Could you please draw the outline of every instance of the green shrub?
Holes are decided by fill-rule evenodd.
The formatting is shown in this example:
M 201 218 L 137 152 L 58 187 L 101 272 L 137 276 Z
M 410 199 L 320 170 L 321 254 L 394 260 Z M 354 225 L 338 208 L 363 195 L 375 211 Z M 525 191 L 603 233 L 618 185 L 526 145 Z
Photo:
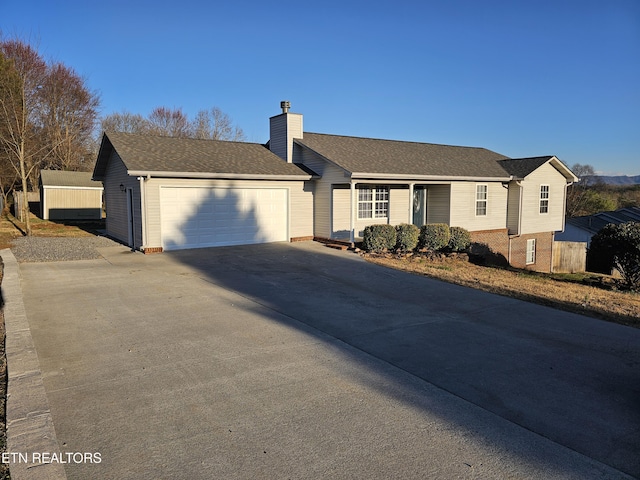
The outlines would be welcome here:
M 609 224 L 604 227 L 592 238 L 587 258 L 589 268 L 607 269 L 608 273 L 615 267 L 620 273 L 627 286 L 632 290 L 640 290 L 640 223 L 631 221 L 619 225 Z
M 450 238 L 450 227 L 446 224 L 428 224 L 421 227 L 419 237 L 419 247 L 431 250 L 440 250 L 448 245 Z
M 402 251 L 410 251 L 414 250 L 417 246 L 419 237 L 420 229 L 416 226 L 412 224 L 400 224 L 395 227 L 396 231 L 396 248 Z
M 396 231 L 394 226 L 386 224 L 378 224 L 365 227 L 363 235 L 363 246 L 365 250 L 372 252 L 382 252 L 386 250 L 392 250 L 396 244 Z
M 450 239 L 448 244 L 448 248 L 454 252 L 467 250 L 471 243 L 471 236 L 469 231 L 461 227 L 457 227 L 453 226 L 455 227 L 450 227 Z

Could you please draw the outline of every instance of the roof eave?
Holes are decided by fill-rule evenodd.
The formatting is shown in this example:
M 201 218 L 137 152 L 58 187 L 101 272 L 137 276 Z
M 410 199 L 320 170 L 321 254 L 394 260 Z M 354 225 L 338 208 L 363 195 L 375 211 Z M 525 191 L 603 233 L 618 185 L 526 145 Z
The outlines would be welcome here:
M 127 170 L 129 176 L 153 177 L 172 178 L 187 178 L 210 179 L 254 180 L 296 180 L 298 181 L 311 180 L 314 176 L 304 174 L 300 175 L 280 174 L 249 174 L 227 173 L 195 172 L 150 171 L 137 170 Z
M 548 163 L 554 167 L 566 178 L 568 182 L 579 182 L 580 180 L 566 165 L 555 156 L 553 156 L 549 159 Z
M 497 177 L 475 176 L 460 176 L 424 175 L 393 174 L 385 173 L 375 173 L 355 172 L 351 174 L 351 179 L 378 179 L 382 180 L 386 179 L 393 180 L 406 180 L 407 182 L 420 181 L 465 181 L 488 182 L 508 182 L 512 180 L 512 176 Z

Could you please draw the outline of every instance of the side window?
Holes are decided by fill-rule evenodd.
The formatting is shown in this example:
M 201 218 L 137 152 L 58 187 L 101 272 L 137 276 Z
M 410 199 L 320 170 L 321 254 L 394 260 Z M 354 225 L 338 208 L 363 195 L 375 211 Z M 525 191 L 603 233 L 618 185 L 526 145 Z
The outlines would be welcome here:
M 526 252 L 526 264 L 533 264 L 535 263 L 536 251 L 536 240 L 534 239 L 528 239 L 527 241 Z
M 549 199 L 550 189 L 549 185 L 540 185 L 539 207 L 539 211 L 541 214 L 545 214 L 549 212 Z
M 476 216 L 487 216 L 488 189 L 488 184 L 477 184 L 476 187 L 476 193 L 475 212 Z

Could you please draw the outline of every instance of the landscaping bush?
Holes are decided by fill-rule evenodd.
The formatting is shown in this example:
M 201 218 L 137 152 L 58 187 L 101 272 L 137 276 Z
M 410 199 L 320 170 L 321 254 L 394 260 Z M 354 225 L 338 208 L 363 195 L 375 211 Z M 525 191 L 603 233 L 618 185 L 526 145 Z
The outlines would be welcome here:
M 446 224 L 428 224 L 421 227 L 419 237 L 419 247 L 431 250 L 440 250 L 448 245 L 450 238 L 450 227 Z
M 468 249 L 471 243 L 471 236 L 469 231 L 461 227 L 454 227 L 456 226 L 450 228 L 450 237 L 448 247 L 450 250 L 455 252 L 464 251 Z
M 365 227 L 363 235 L 363 248 L 368 251 L 373 252 L 382 252 L 386 250 L 392 250 L 396 244 L 396 230 L 394 226 L 386 224 L 379 224 Z
M 616 268 L 620 273 L 627 287 L 633 290 L 640 290 L 640 223 L 631 221 L 617 225 L 609 224 L 604 227 L 592 238 L 587 260 L 590 267 L 608 271 L 610 274 L 612 268 Z
M 401 251 L 410 251 L 414 250 L 417 246 L 419 237 L 420 229 L 416 226 L 412 224 L 401 224 L 395 227 L 396 231 L 396 249 L 399 249 Z

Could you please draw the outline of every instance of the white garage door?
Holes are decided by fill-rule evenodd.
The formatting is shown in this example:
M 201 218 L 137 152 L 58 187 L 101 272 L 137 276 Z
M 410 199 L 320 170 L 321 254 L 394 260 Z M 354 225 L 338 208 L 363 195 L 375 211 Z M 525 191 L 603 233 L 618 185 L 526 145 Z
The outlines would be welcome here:
M 162 187 L 160 191 L 162 245 L 164 250 L 171 250 L 215 246 L 223 246 L 262 243 L 287 240 L 288 206 L 286 189 Z

